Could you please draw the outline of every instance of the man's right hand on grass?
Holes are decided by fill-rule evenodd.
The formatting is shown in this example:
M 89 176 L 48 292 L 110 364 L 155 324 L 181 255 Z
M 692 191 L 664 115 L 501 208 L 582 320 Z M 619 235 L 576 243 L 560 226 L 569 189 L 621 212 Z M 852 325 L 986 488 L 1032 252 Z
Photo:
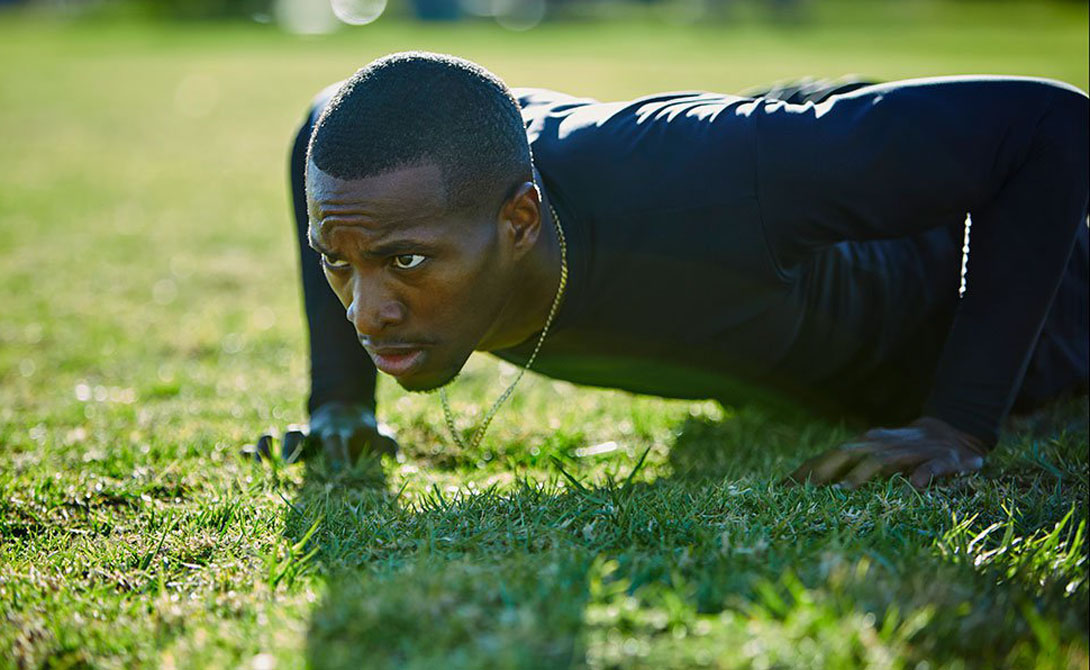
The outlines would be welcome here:
M 282 458 L 291 462 L 322 452 L 329 464 L 352 466 L 363 453 L 386 454 L 394 455 L 398 450 L 398 443 L 380 428 L 373 411 L 368 405 L 334 401 L 323 404 L 312 413 L 309 427 L 289 427 L 283 438 Z M 264 433 L 258 440 L 253 452 L 256 457 L 270 457 L 272 436 Z
M 394 455 L 398 450 L 398 444 L 394 439 L 381 430 L 372 409 L 366 405 L 333 401 L 322 405 L 313 412 L 310 422 L 309 441 L 324 453 L 328 462 L 333 463 L 337 462 L 351 465 L 364 453 L 387 454 Z

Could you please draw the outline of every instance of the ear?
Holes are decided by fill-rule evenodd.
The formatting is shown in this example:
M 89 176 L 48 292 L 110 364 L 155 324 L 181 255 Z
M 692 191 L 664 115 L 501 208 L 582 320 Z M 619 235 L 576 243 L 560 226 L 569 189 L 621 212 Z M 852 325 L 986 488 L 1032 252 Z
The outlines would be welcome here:
M 541 226 L 540 205 L 540 196 L 534 183 L 527 181 L 515 188 L 512 194 L 504 203 L 500 209 L 499 218 L 500 229 L 507 238 L 515 255 L 521 256 L 533 248 L 538 238 Z

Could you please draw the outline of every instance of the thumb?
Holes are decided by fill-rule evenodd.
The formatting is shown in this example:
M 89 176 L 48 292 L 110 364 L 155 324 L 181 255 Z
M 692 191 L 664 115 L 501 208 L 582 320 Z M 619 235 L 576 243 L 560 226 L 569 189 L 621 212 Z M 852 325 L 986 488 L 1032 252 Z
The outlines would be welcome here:
M 395 439 L 377 431 L 371 441 L 371 448 L 376 453 L 391 455 L 395 455 L 399 450 L 399 445 Z

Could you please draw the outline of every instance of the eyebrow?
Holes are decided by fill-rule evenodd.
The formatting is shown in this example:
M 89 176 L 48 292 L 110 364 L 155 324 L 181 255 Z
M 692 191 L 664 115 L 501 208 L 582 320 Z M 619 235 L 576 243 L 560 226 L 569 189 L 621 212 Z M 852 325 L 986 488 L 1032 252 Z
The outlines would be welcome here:
M 406 239 L 404 240 L 394 240 L 387 243 L 379 244 L 372 248 L 364 252 L 367 256 L 375 258 L 383 258 L 403 254 L 421 252 L 429 252 L 433 250 L 432 244 L 416 240 Z
M 435 248 L 433 244 L 419 240 L 403 239 L 379 244 L 363 252 L 367 256 L 373 258 L 382 258 L 402 254 L 420 252 L 432 252 Z M 322 243 L 320 239 L 316 236 L 312 227 L 308 232 L 308 239 L 310 246 L 320 253 L 331 256 L 337 255 Z
M 313 227 L 308 228 L 308 238 L 309 246 L 315 250 L 326 255 L 332 255 L 332 252 L 326 247 L 322 243 L 316 235 Z

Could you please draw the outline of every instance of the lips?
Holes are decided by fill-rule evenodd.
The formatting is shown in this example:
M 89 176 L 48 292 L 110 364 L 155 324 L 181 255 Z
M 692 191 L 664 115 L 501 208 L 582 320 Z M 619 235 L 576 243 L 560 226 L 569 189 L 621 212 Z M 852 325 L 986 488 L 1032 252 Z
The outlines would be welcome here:
M 396 348 L 369 348 L 368 351 L 377 369 L 389 375 L 396 377 L 404 376 L 419 366 L 424 357 L 424 349 L 417 347 L 398 347 Z

